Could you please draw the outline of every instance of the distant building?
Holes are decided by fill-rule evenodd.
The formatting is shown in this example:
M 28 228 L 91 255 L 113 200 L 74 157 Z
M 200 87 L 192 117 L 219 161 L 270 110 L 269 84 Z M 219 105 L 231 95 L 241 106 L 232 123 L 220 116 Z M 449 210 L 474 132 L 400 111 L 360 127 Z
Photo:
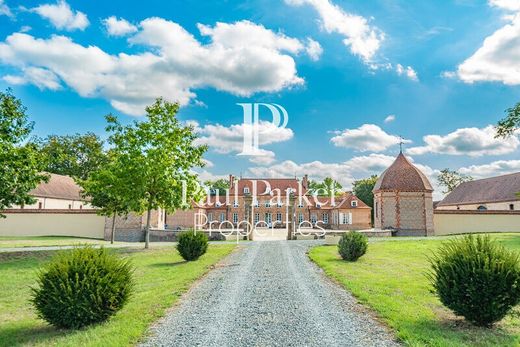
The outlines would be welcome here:
M 73 178 L 67 176 L 55 174 L 50 174 L 49 181 L 40 183 L 37 187 L 29 192 L 29 195 L 35 198 L 36 202 L 30 205 L 18 206 L 13 206 L 9 209 L 29 209 L 52 210 L 71 210 L 94 209 L 86 200 L 81 197 L 81 187 L 77 185 Z
M 511 211 L 520 210 L 520 199 L 517 195 L 520 191 L 520 172 L 511 174 L 466 182 L 462 183 L 444 198 L 436 207 L 437 210 L 461 210 L 500 211 L 509 210 Z
M 376 229 L 388 229 L 395 230 L 398 235 L 433 235 L 434 230 L 433 219 L 433 212 L 432 187 L 426 176 L 405 157 L 401 152 L 391 166 L 380 175 L 373 190 L 374 196 L 374 225 Z

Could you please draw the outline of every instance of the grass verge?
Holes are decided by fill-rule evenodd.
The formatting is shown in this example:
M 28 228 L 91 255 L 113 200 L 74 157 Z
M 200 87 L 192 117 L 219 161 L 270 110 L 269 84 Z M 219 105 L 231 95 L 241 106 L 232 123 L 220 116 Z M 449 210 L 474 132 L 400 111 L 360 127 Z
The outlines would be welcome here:
M 411 346 L 518 346 L 520 342 L 520 317 L 508 317 L 491 329 L 474 327 L 454 315 L 444 307 L 431 291 L 431 287 L 425 275 L 429 268 L 427 257 L 441 244 L 442 240 L 419 240 L 393 239 L 388 242 L 384 241 L 369 243 L 368 253 L 353 264 L 340 259 L 336 246 L 321 246 L 313 248 L 309 253 L 310 258 L 322 268 L 326 274 L 346 288 L 363 303 L 370 307 L 395 331 L 398 338 Z M 503 234 L 492 236 L 509 248 L 520 251 L 520 234 Z
M 150 325 L 165 313 L 190 286 L 216 263 L 230 253 L 234 247 L 231 243 L 220 245 L 210 245 L 206 254 L 194 262 L 185 262 L 174 248 L 165 248 L 146 250 L 111 250 L 131 259 L 136 269 L 135 274 L 136 286 L 134 295 L 126 306 L 107 322 L 77 331 L 58 330 L 48 325 L 37 317 L 29 302 L 30 286 L 35 284 L 37 268 L 52 257 L 53 252 L 35 252 L 0 254 L 0 320 L 0 346 L 111 346 L 125 346 L 132 345 L 139 341 Z

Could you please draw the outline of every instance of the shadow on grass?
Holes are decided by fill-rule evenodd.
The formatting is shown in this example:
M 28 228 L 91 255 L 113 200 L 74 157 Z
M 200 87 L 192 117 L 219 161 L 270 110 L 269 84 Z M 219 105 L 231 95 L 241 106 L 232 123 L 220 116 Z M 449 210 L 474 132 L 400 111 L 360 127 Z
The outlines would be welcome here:
M 173 262 L 155 263 L 148 265 L 150 267 L 174 267 L 189 263 L 185 260 L 182 261 Z
M 24 326 L 8 327 L 0 327 L 0 347 L 9 347 L 33 345 L 39 344 L 47 342 L 51 343 L 51 340 L 57 337 L 64 336 L 75 331 L 59 330 L 51 326 L 47 326 L 29 327 L 25 325 Z

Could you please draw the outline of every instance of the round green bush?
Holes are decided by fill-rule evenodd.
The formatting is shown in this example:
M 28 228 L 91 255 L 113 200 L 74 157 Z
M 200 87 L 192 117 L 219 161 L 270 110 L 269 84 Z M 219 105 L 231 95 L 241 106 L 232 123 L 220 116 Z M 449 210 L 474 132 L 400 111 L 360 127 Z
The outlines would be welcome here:
M 55 258 L 38 272 L 37 286 L 32 289 L 32 302 L 40 318 L 59 328 L 75 329 L 96 323 L 105 321 L 122 307 L 128 300 L 133 288 L 133 269 L 130 263 L 126 260 L 121 259 L 102 248 L 96 249 L 89 246 L 75 248 L 70 251 L 60 252 Z
M 188 231 L 179 234 L 178 239 L 177 249 L 180 254 L 185 260 L 190 261 L 198 259 L 201 256 L 206 253 L 208 246 L 208 238 L 206 234 L 202 232 Z
M 487 236 L 469 236 L 445 242 L 430 259 L 432 269 L 428 276 L 440 301 L 457 315 L 478 326 L 490 326 L 504 317 L 520 301 L 520 270 L 518 253 L 506 250 L 503 246 L 492 240 Z
M 351 261 L 355 261 L 359 258 L 365 254 L 368 246 L 368 240 L 366 236 L 360 233 L 353 231 L 351 231 L 343 234 L 338 244 L 338 249 L 339 253 L 344 260 Z

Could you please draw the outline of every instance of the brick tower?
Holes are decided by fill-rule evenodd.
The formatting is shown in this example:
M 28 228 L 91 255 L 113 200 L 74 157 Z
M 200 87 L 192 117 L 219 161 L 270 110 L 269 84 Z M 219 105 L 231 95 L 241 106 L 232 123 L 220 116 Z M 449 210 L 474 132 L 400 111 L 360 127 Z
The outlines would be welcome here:
M 433 212 L 432 187 L 426 176 L 405 157 L 401 151 L 391 166 L 381 174 L 373 190 L 374 196 L 374 225 L 376 229 L 392 229 L 397 231 L 397 235 L 402 236 L 414 235 L 417 236 L 428 236 L 433 235 L 434 230 L 433 219 Z

